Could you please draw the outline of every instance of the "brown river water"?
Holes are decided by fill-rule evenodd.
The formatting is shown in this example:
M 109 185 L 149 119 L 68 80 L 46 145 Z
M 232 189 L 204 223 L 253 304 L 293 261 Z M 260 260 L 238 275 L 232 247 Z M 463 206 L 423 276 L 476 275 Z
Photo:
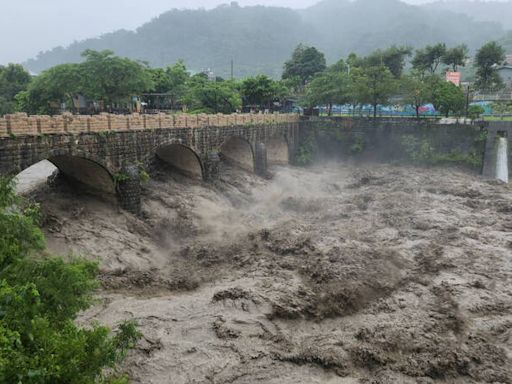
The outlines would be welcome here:
M 43 207 L 48 247 L 57 254 L 78 254 L 100 261 L 102 289 L 98 293 L 99 303 L 79 317 L 82 325 L 94 320 L 113 326 L 126 319 L 136 319 L 144 336 L 122 367 L 135 383 L 212 384 L 272 383 L 281 384 L 344 383 L 392 384 L 397 383 L 512 383 L 512 188 L 506 184 L 484 179 L 461 169 L 382 165 L 323 164 L 311 168 L 275 167 L 271 181 L 226 166 L 215 186 L 194 181 L 163 169 L 144 186 L 142 218 L 120 211 L 113 203 L 77 193 L 70 186 L 42 187 L 33 194 Z

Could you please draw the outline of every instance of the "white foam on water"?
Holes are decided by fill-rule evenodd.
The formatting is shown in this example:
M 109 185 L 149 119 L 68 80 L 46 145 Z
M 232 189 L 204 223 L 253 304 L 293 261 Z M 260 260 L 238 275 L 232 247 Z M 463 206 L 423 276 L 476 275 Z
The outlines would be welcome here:
M 509 179 L 508 166 L 507 145 L 508 147 L 507 138 L 501 136 L 498 141 L 497 153 L 496 176 L 497 179 L 507 183 Z

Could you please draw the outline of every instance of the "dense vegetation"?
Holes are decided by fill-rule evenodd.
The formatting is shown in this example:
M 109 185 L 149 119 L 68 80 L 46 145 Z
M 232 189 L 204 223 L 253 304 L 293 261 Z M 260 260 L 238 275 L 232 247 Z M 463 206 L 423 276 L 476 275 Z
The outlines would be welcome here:
M 126 58 L 115 57 L 109 50 L 100 52 L 88 50 L 82 54 L 86 61 L 79 64 L 61 64 L 44 71 L 28 85 L 27 90 L 16 95 L 19 109 L 32 114 L 38 114 L 51 113 L 60 108 L 61 103 L 66 103 L 72 111 L 77 94 L 96 101 L 107 111 L 115 102 L 129 102 L 131 97 L 153 87 L 153 82 L 151 74 L 144 65 Z
M 445 71 L 457 71 L 466 66 L 470 57 L 468 48 L 464 44 L 451 47 L 442 42 L 414 50 L 407 46 L 392 46 L 386 49 L 379 49 L 363 57 L 354 53 L 330 66 L 326 65 L 325 55 L 315 47 L 299 44 L 283 66 L 282 81 L 276 81 L 262 74 L 241 80 L 212 77 L 207 72 L 191 75 L 182 61 L 165 68 L 151 68 L 142 63 L 113 55 L 111 51 L 97 51 L 87 50 L 82 54 L 85 59 L 82 63 L 61 64 L 44 71 L 33 79 L 19 66 L 0 67 L 0 98 L 5 101 L 2 112 L 22 111 L 32 114 L 51 114 L 66 110 L 77 113 L 91 113 L 105 111 L 128 112 L 141 98 L 147 109 L 185 111 L 196 113 L 230 113 L 241 110 L 282 110 L 287 100 L 294 99 L 308 109 L 326 105 L 330 115 L 333 105 L 350 104 L 354 113 L 370 106 L 375 117 L 379 107 L 394 104 L 414 107 L 419 118 L 421 106 L 431 103 L 437 111 L 447 116 L 469 114 L 469 91 L 498 91 L 504 86 L 495 66 L 505 62 L 505 50 L 496 42 L 492 41 L 479 48 L 472 62 L 475 72 L 475 78 L 471 86 L 465 90 L 443 79 Z M 77 100 L 87 100 L 87 105 L 79 104 Z M 477 116 L 474 107 L 470 115 Z
M 19 64 L 10 64 L 6 66 L 0 66 L 0 115 L 13 112 L 16 107 L 16 95 L 22 91 L 26 90 L 31 80 L 30 74 Z
M 300 42 L 314 46 L 325 53 L 327 62 L 332 63 L 352 52 L 365 55 L 379 48 L 395 44 L 420 47 L 442 41 L 451 46 L 465 44 L 472 52 L 485 42 L 503 37 L 506 32 L 499 23 L 476 21 L 466 15 L 459 13 L 470 7 L 460 7 L 457 13 L 439 7 L 426 7 L 412 6 L 396 0 L 325 0 L 312 7 L 302 11 L 273 7 L 240 7 L 235 3 L 210 10 L 172 10 L 147 23 L 134 31 L 123 30 L 75 43 L 66 48 L 60 47 L 41 54 L 35 59 L 26 63 L 30 70 L 38 72 L 58 64 L 82 61 L 81 53 L 87 49 L 101 50 L 110 49 L 118 55 L 148 62 L 151 66 L 164 67 L 181 59 L 194 73 L 210 67 L 218 76 L 229 78 L 233 59 L 235 77 L 263 74 L 279 79 L 282 71 L 282 64 Z M 503 18 L 510 13 L 503 12 Z
M 126 111 L 133 107 L 133 98 L 139 99 L 141 95 L 148 108 L 178 110 L 182 109 L 195 113 L 231 113 L 241 109 L 241 105 L 272 109 L 275 102 L 284 99 L 289 93 L 285 85 L 264 75 L 247 78 L 241 81 L 218 78 L 211 79 L 204 73 L 191 75 L 181 60 L 168 68 L 150 68 L 144 64 L 125 58 L 114 56 L 111 51 L 96 51 L 88 50 L 83 53 L 85 60 L 81 63 L 61 64 L 44 71 L 33 79 L 19 64 L 0 68 L 0 97 L 3 114 L 18 111 L 34 114 L 55 114 L 65 110 L 76 113 L 92 113 L 104 111 Z M 9 87 L 3 87 L 3 73 L 9 74 Z M 87 101 L 87 106 L 81 106 L 78 102 L 82 96 Z M 326 65 L 309 72 L 311 76 Z
M 351 53 L 346 60 L 341 60 L 324 71 L 319 71 L 306 86 L 302 101 L 303 105 L 310 107 L 327 104 L 329 115 L 333 104 L 348 104 L 361 107 L 370 105 L 376 117 L 379 105 L 388 105 L 394 103 L 413 106 L 420 117 L 420 108 L 427 103 L 432 103 L 436 110 L 445 115 L 470 115 L 474 118 L 479 116 L 480 109 L 469 109 L 468 96 L 462 88 L 444 80 L 443 75 L 445 70 L 457 70 L 467 64 L 469 56 L 467 47 L 463 45 L 448 47 L 443 43 L 436 43 L 414 51 L 408 47 L 393 46 L 387 49 L 375 51 L 369 55 L 361 57 Z M 488 42 L 477 51 L 474 63 L 476 70 L 476 81 L 471 87 L 485 91 L 498 90 L 504 85 L 497 74 L 495 65 L 503 62 L 505 58 L 503 48 L 495 42 Z M 411 66 L 410 70 L 405 71 L 407 64 Z
M 96 287 L 97 264 L 81 260 L 67 262 L 44 254 L 44 239 L 38 225 L 40 219 L 39 210 L 16 196 L 12 180 L 3 178 L 0 182 L 0 382 L 24 384 L 62 384 L 127 383 L 126 379 L 115 375 L 115 366 L 123 359 L 129 349 L 140 336 L 133 323 L 121 324 L 117 333 L 112 335 L 108 328 L 95 324 L 88 327 L 78 327 L 74 322 L 78 312 L 89 307 L 93 299 L 91 294 Z

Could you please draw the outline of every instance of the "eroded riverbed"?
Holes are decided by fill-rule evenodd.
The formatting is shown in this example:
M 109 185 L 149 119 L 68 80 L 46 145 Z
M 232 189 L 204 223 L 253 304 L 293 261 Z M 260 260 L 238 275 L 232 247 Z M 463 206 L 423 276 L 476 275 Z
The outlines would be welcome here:
M 77 194 L 63 186 L 54 192 L 38 191 L 46 217 L 45 229 L 50 249 L 57 252 L 82 254 L 101 261 L 103 289 L 98 293 L 101 303 L 81 316 L 83 324 L 95 319 L 112 326 L 125 319 L 137 319 L 144 337 L 137 349 L 131 352 L 124 368 L 136 383 L 308 383 L 512 383 L 512 187 L 454 169 L 426 169 L 403 166 L 374 165 L 362 167 L 333 164 L 306 169 L 287 167 L 275 168 L 273 180 L 264 180 L 235 169 L 224 169 L 221 180 L 213 186 L 190 180 L 163 170 L 145 186 L 142 219 L 116 210 L 112 204 Z

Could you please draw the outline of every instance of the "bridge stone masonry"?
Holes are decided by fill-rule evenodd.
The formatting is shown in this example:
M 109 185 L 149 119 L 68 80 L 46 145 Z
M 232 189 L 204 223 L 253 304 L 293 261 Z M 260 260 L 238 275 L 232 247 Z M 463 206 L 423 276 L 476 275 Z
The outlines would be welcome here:
M 67 114 L 56 116 L 28 116 L 24 114 L 13 114 L 0 119 L 0 175 L 14 175 L 43 160 L 50 160 L 62 174 L 96 192 L 116 195 L 122 208 L 134 213 L 139 213 L 141 205 L 141 176 L 157 159 L 169 164 L 181 172 L 191 177 L 212 182 L 219 177 L 219 160 L 225 160 L 263 176 L 267 175 L 267 165 L 292 163 L 299 146 L 300 117 L 294 114 L 172 115 L 163 114 L 153 115 L 121 115 L 103 114 L 95 116 L 83 116 Z
M 116 196 L 122 208 L 139 214 L 141 205 L 141 181 L 145 171 L 158 162 L 166 163 L 188 176 L 209 182 L 215 181 L 219 177 L 220 161 L 228 161 L 246 170 L 266 177 L 268 165 L 295 163 L 296 159 L 303 161 L 304 154 L 318 158 L 351 158 L 359 160 L 412 162 L 416 164 L 460 164 L 482 172 L 485 177 L 497 178 L 497 144 L 505 136 L 508 142 L 508 173 L 512 168 L 512 122 L 497 122 L 472 124 L 460 123 L 451 124 L 433 119 L 347 118 L 306 118 L 294 114 L 172 115 L 113 115 L 81 116 L 66 114 L 52 117 L 15 114 L 0 118 L 0 176 L 15 175 L 41 160 L 50 160 L 64 176 L 95 192 Z

